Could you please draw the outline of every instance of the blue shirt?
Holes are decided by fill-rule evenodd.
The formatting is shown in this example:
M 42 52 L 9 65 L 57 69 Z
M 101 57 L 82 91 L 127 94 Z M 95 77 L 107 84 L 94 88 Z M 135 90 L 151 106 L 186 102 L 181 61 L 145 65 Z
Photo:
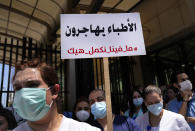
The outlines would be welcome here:
M 180 108 L 181 108 L 182 102 L 183 101 L 178 101 L 176 97 L 175 99 L 172 100 L 168 103 L 167 108 L 169 110 L 173 112 L 178 113 Z M 192 97 L 192 98 L 188 103 L 187 116 L 190 117 L 195 117 L 195 93 Z M 192 130 L 193 131 L 195 131 L 195 124 L 189 123 L 188 123 Z
M 142 108 L 141 107 L 139 111 L 136 115 L 136 113 L 134 113 L 132 119 L 134 120 L 138 117 L 144 114 L 143 113 Z
M 72 114 L 73 116 L 72 112 L 65 112 L 62 114 L 68 118 L 72 118 Z
M 187 116 L 190 117 L 195 117 L 195 94 L 191 97 L 193 98 L 189 101 L 188 105 Z M 190 128 L 191 126 L 192 131 L 195 131 L 195 124 L 189 123 Z
M 134 120 L 133 121 L 130 117 L 120 116 L 115 116 L 113 123 L 113 131 L 141 131 L 141 129 Z M 91 125 L 97 127 L 101 129 L 101 131 L 105 131 L 104 130 L 100 124 L 95 120 Z
M 167 105 L 167 109 L 170 111 L 177 113 L 178 113 L 180 108 L 182 104 L 182 101 L 178 101 L 176 97 L 175 99 L 171 100 Z

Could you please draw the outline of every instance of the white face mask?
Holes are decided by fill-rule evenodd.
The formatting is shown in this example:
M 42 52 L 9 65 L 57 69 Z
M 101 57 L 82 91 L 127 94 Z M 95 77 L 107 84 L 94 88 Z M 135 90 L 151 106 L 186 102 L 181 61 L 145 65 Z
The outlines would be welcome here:
M 187 80 L 184 81 L 179 83 L 180 87 L 181 87 L 180 90 L 183 91 L 188 90 L 192 90 L 192 85 L 191 81 Z
M 82 121 L 82 122 L 87 120 L 88 119 L 90 115 L 89 112 L 88 112 L 84 110 L 80 110 L 82 111 L 78 111 L 76 114 L 76 118 L 77 116 L 78 120 Z

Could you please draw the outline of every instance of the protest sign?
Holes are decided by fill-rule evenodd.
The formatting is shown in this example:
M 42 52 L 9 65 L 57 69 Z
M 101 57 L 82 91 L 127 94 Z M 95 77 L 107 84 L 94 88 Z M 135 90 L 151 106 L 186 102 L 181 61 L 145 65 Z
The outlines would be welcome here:
M 61 59 L 88 58 L 109 57 L 122 56 L 146 55 L 142 29 L 139 13 L 123 13 L 119 14 L 63 14 L 61 16 Z
M 127 56 L 144 55 L 146 54 L 141 23 L 140 18 L 140 13 L 122 13 L 120 14 L 62 14 L 61 17 L 61 58 L 64 59 L 90 58 L 96 58 L 103 57 L 104 65 L 104 76 L 106 96 L 107 112 L 107 123 L 108 131 L 113 131 L 112 122 L 112 113 L 111 102 L 110 89 L 109 66 L 108 57 Z

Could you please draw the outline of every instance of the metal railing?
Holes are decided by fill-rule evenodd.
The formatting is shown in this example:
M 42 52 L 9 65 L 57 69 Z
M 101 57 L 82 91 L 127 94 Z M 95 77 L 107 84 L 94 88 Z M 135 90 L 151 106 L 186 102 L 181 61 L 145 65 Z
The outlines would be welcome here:
M 0 99 L 1 103 L 7 103 L 3 106 L 10 106 L 12 101 L 13 101 L 13 96 L 14 92 L 13 90 L 11 81 L 12 81 L 13 72 L 11 69 L 15 70 L 14 69 L 15 62 L 16 63 L 20 62 L 26 59 L 38 58 L 43 62 L 50 63 L 52 67 L 56 70 L 60 81 L 61 87 L 61 94 L 63 97 L 63 107 L 65 111 L 67 107 L 68 109 L 67 100 L 67 96 L 66 79 L 65 70 L 66 62 L 65 60 L 61 60 L 60 56 L 60 52 L 57 46 L 38 43 L 33 43 L 31 38 L 23 38 L 23 40 L 22 41 L 13 39 L 14 38 L 7 38 L 3 39 L 0 39 L 0 62 L 1 66 L 0 71 Z M 9 67 L 9 71 L 5 71 L 5 70 L 6 65 L 7 66 Z M 6 98 L 2 99 L 2 96 L 6 96 Z M 7 76 L 8 80 L 5 79 L 5 76 Z M 2 95 L 5 94 L 7 95 Z

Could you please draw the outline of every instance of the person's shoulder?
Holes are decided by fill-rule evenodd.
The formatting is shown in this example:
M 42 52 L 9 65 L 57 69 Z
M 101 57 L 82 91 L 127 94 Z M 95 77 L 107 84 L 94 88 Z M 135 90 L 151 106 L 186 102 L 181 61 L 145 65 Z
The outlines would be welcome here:
M 174 99 L 167 103 L 167 109 L 174 112 L 178 112 L 179 109 L 177 108 L 181 106 L 182 102 L 183 101 L 178 101 L 177 98 L 174 98 Z
M 174 104 L 178 102 L 177 98 L 175 98 L 167 103 L 169 104 L 167 105 L 170 105 Z
M 124 120 L 128 118 L 128 117 L 121 115 L 115 115 L 115 118 L 113 119 L 119 119 L 120 121 L 120 119 Z
M 176 126 L 177 128 L 177 126 L 182 129 L 188 131 L 186 130 L 191 131 L 189 126 L 187 122 L 184 117 L 185 116 L 183 116 L 180 114 L 176 113 L 166 110 L 164 110 L 164 112 L 166 115 L 166 117 L 168 117 L 170 122 L 174 122 L 174 126 Z M 164 120 L 166 121 L 169 120 L 165 118 Z
M 192 98 L 189 103 L 194 105 L 195 101 L 195 94 L 194 92 Z
M 21 124 L 11 131 L 32 131 L 32 129 L 28 126 L 27 122 L 25 122 Z
M 147 118 L 148 116 L 148 112 L 145 112 L 143 115 L 139 116 L 136 118 L 136 123 L 138 121 L 142 121 L 142 120 Z
M 176 119 L 181 120 L 182 119 L 183 121 L 184 117 L 182 115 L 168 110 L 164 109 L 164 111 L 165 115 L 172 118 L 172 119 Z
M 120 115 L 116 115 L 114 119 L 114 123 L 118 124 L 121 123 L 126 122 L 133 123 L 135 121 L 129 117 L 124 116 Z
M 119 115 L 115 116 L 115 117 L 113 126 L 116 127 L 117 127 L 117 129 L 122 127 L 125 128 L 126 126 L 126 129 L 136 131 L 141 131 L 140 127 L 138 125 L 132 118 Z
M 63 117 L 63 121 L 62 121 L 61 125 L 67 128 L 67 126 L 69 130 L 74 131 L 99 131 L 101 130 L 97 128 L 92 126 L 87 123 L 77 121 L 70 118 Z

